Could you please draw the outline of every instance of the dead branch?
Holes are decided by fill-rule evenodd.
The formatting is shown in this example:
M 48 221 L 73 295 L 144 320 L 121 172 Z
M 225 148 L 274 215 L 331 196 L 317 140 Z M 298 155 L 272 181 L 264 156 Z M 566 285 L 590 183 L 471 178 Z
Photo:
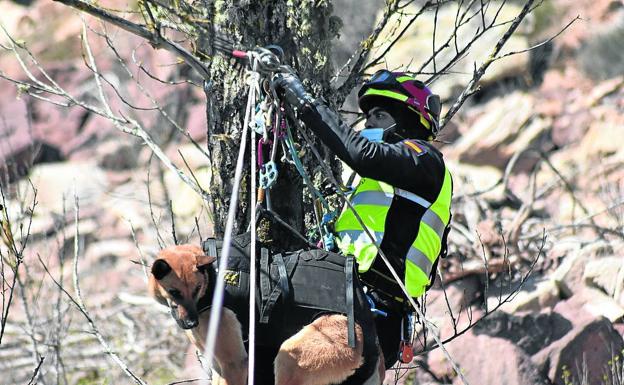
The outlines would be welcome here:
M 508 277 L 509 291 L 508 295 L 502 296 L 502 287 L 499 293 L 498 302 L 494 308 L 490 309 L 487 308 L 487 301 L 485 302 L 486 306 L 486 310 L 484 314 L 474 321 L 469 312 L 469 321 L 467 325 L 460 329 L 458 328 L 459 323 L 456 317 L 451 317 L 453 324 L 454 334 L 441 341 L 445 344 L 461 336 L 491 314 L 495 312 L 506 303 L 513 301 L 531 275 L 535 266 L 544 253 L 544 249 L 546 242 L 546 233 L 543 231 L 541 242 L 537 254 L 528 267 L 526 272 L 522 275 L 519 282 L 515 287 L 511 287 L 512 281 L 510 276 Z M 505 257 L 501 262 L 497 260 L 494 264 L 496 267 L 492 272 L 500 269 L 500 273 L 511 266 L 511 260 L 505 261 Z M 427 343 L 425 343 L 422 350 L 417 355 L 422 355 L 432 351 L 438 347 L 438 343 L 427 347 Z M 490 269 L 472 268 L 475 274 L 484 274 L 487 281 Z M 448 311 L 452 314 L 453 310 L 448 305 Z M 487 298 L 487 289 L 484 293 L 484 298 Z M 492 261 L 489 261 L 488 267 L 492 266 Z
M 159 31 L 151 30 L 145 25 L 137 24 L 112 14 L 99 7 L 81 0 L 53 0 L 91 15 L 103 21 L 107 22 L 133 34 L 143 38 L 150 42 L 150 44 L 156 48 L 163 48 L 181 57 L 192 67 L 193 67 L 202 78 L 208 79 L 210 74 L 208 68 L 195 56 L 178 44 L 162 36 Z
M 80 288 L 78 275 L 79 235 L 79 226 L 78 222 L 79 212 L 79 204 L 77 196 L 75 199 L 75 231 L 74 246 L 73 269 L 73 281 L 76 297 L 73 296 L 63 287 L 62 283 L 57 281 L 53 276 L 44 262 L 39 255 L 39 260 L 43 268 L 54 283 L 67 297 L 76 307 L 89 324 L 91 331 L 95 336 L 104 349 L 105 353 L 117 364 L 128 377 L 132 379 L 134 383 L 141 385 L 147 385 L 147 383 L 135 374 L 117 354 L 115 353 L 97 327 L 95 322 L 89 313 L 82 298 Z
M 485 72 L 494 61 L 505 44 L 518 27 L 520 23 L 528 14 L 535 0 L 527 0 L 523 8 L 513 21 L 511 25 L 497 43 L 489 56 L 474 73 L 472 78 L 441 121 L 440 124 L 442 130 L 450 120 L 464 103 L 468 97 L 472 95 L 477 89 L 476 85 Z
M 45 356 L 41 356 L 37 365 L 34 370 L 34 372 L 29 382 L 28 381 L 28 385 L 35 384 L 37 383 L 38 379 L 39 371 L 45 359 Z

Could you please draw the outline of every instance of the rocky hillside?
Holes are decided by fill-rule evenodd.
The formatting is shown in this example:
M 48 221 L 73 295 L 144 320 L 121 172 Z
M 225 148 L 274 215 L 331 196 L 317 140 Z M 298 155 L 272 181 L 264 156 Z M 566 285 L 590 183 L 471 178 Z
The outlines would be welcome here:
M 414 348 L 420 352 L 412 363 L 386 373 L 387 384 L 462 384 L 440 349 L 426 353 L 432 343 L 431 334 L 439 332 L 443 339 L 461 334 L 445 346 L 471 385 L 590 384 L 623 385 L 624 285 L 624 150 L 619 142 L 624 136 L 624 3 L 619 0 L 549 0 L 527 21 L 506 49 L 520 51 L 546 40 L 579 14 L 581 18 L 561 35 L 529 53 L 508 57 L 491 69 L 475 95 L 445 129 L 442 148 L 454 176 L 455 203 L 449 257 L 441 264 L 441 277 L 427 296 L 426 314 L 439 330 L 420 330 Z M 24 96 L 20 88 L 0 79 L 0 162 L 4 201 L 16 239 L 29 232 L 14 299 L 0 349 L 1 383 L 28 383 L 43 356 L 38 375 L 40 383 L 98 384 L 132 382 L 103 350 L 98 334 L 135 374 L 150 383 L 160 384 L 191 376 L 198 359 L 169 315 L 146 297 L 145 266 L 160 248 L 177 240 L 195 242 L 212 233 L 211 220 L 200 198 L 152 156 L 142 142 L 116 130 L 109 122 L 79 108 L 62 108 Z M 116 52 L 95 35 L 99 24 L 90 22 L 89 43 L 99 67 L 120 89 L 124 98 L 142 110 L 136 117 L 179 168 L 191 171 L 203 186 L 210 178 L 208 158 L 188 140 L 205 141 L 203 91 L 191 83 L 177 83 L 190 75 L 174 65 L 177 59 L 112 29 L 119 37 Z M 38 1 L 27 7 L 0 0 L 0 20 L 13 37 L 25 42 L 44 68 L 69 92 L 87 101 L 98 100 L 97 87 L 81 53 L 82 20 L 73 12 L 52 2 Z M 475 47 L 454 73 L 439 79 L 432 87 L 444 97 L 446 109 L 471 77 L 473 65 L 485 59 L 496 35 Z M 429 50 L 433 29 L 424 22 L 387 57 L 388 66 L 407 62 Z M 3 49 L 0 53 L 0 73 L 23 78 L 24 71 L 11 53 Z M 3 275 L 11 282 L 9 251 L 2 239 Z M 72 275 L 77 271 L 84 308 L 81 312 L 69 297 L 79 298 Z M 451 6 L 437 16 L 443 32 L 454 10 Z M 362 20 L 353 20 L 345 31 L 365 33 Z M 25 61 L 36 77 L 43 79 L 35 63 Z M 350 13 L 350 2 L 342 1 L 339 10 Z M 342 47 L 336 56 L 343 59 L 349 50 Z M 505 11 L 517 12 L 515 1 Z M 119 57 L 127 61 L 129 70 L 119 63 Z M 166 80 L 168 86 L 148 75 Z

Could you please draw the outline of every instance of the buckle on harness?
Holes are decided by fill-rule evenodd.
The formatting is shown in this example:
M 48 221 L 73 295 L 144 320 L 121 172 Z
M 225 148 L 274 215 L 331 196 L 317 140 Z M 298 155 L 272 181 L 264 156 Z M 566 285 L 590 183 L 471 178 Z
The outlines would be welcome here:
M 387 312 L 381 310 L 376 308 L 375 304 L 372 298 L 367 294 L 365 295 L 368 301 L 370 307 L 370 311 L 375 314 L 385 317 L 387 317 Z

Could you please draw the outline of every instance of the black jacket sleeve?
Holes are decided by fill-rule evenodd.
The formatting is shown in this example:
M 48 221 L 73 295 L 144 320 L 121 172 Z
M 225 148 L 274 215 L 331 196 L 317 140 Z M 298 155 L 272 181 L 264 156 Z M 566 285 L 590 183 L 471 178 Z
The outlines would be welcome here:
M 440 189 L 444 176 L 444 165 L 442 156 L 435 148 L 425 141 L 418 141 L 418 146 L 424 150 L 419 153 L 404 142 L 394 143 L 377 143 L 369 141 L 340 120 L 337 114 L 323 103 L 318 101 L 311 105 L 306 105 L 299 114 L 300 119 L 319 137 L 321 141 L 360 176 L 382 181 L 396 187 L 416 193 L 428 199 L 435 199 Z

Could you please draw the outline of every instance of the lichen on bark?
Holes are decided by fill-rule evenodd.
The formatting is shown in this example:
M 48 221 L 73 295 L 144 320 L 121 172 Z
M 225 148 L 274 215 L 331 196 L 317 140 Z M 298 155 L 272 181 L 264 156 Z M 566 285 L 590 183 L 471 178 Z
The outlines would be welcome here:
M 263 0 L 255 1 L 200 0 L 203 20 L 211 28 L 197 27 L 198 34 L 193 44 L 209 66 L 211 77 L 206 92 L 208 102 L 207 111 L 208 150 L 211 155 L 213 176 L 210 188 L 216 236 L 222 235 L 230 197 L 237 153 L 240 145 L 247 89 L 244 70 L 234 66 L 233 60 L 214 54 L 212 47 L 214 41 L 210 31 L 215 29 L 233 43 L 234 48 L 245 49 L 274 44 L 281 46 L 285 53 L 284 63 L 295 69 L 312 94 L 331 100 L 329 81 L 333 73 L 330 57 L 332 41 L 338 34 L 341 23 L 339 19 L 332 15 L 333 9 L 331 1 L 310 1 Z M 271 191 L 274 211 L 284 220 L 303 234 L 312 224 L 312 200 L 293 166 L 281 162 L 278 181 Z M 266 220 L 261 220 L 259 233 L 260 239 L 275 249 L 290 249 L 301 246 L 301 242 L 282 227 Z M 241 184 L 241 203 L 237 210 L 235 225 L 235 234 L 246 230 L 250 221 L 249 202 L 249 175 L 247 174 Z M 319 172 L 318 162 L 314 157 L 307 155 L 302 160 L 307 170 Z M 332 155 L 321 149 L 321 156 L 336 169 L 338 163 Z M 249 155 L 244 166 L 249 171 Z M 296 141 L 302 142 L 301 138 L 295 137 Z M 293 135 L 297 135 L 293 126 Z

